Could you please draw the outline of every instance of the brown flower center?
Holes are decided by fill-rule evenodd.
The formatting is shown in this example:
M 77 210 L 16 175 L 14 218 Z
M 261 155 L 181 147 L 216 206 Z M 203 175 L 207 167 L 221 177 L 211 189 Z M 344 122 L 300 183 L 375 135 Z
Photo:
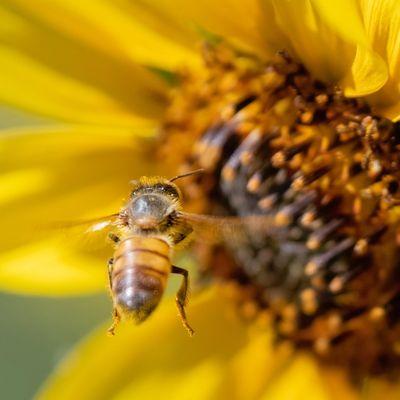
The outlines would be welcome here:
M 194 178 L 184 187 L 188 205 L 193 211 L 234 215 L 269 214 L 273 219 L 280 234 L 267 234 L 250 244 L 226 251 L 216 248 L 199 251 L 208 272 L 234 285 L 238 291 L 237 300 L 248 315 L 266 312 L 272 317 L 279 337 L 289 339 L 300 346 L 309 346 L 326 359 L 344 362 L 353 369 L 379 372 L 398 363 L 400 346 L 399 215 L 400 136 L 397 125 L 372 113 L 370 107 L 361 99 L 346 99 L 338 88 L 326 85 L 312 78 L 303 66 L 282 52 L 269 64 L 247 55 L 238 54 L 223 45 L 204 50 L 204 71 L 182 73 L 181 85 L 174 91 L 163 129 L 163 157 L 174 164 L 178 161 L 184 171 L 201 167 L 206 169 L 205 176 Z

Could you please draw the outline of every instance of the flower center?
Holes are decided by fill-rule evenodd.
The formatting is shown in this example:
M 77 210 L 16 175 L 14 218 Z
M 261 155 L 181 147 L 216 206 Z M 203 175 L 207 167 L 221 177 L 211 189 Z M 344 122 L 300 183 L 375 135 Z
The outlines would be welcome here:
M 188 205 L 193 211 L 243 216 L 266 213 L 271 216 L 278 234 L 267 233 L 256 240 L 227 251 L 215 247 L 199 253 L 210 273 L 235 287 L 237 301 L 247 317 L 268 314 L 276 327 L 278 337 L 287 338 L 300 346 L 309 346 L 325 359 L 342 361 L 356 369 L 380 372 L 384 368 L 399 362 L 400 338 L 400 323 L 399 248 L 400 242 L 399 215 L 400 136 L 398 126 L 388 120 L 374 115 L 365 100 L 345 98 L 339 88 L 324 84 L 312 78 L 302 65 L 283 53 L 277 55 L 275 60 L 266 63 L 252 56 L 239 54 L 225 46 L 207 47 L 204 52 L 204 70 L 183 72 L 180 86 L 174 90 L 163 128 L 163 157 L 174 163 L 178 161 L 184 171 L 205 167 L 206 175 L 191 179 L 184 189 Z

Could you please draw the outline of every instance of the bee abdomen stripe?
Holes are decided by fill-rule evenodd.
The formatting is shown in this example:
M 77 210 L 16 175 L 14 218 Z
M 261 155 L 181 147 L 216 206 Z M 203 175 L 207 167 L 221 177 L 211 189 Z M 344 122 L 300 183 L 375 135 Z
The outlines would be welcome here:
M 114 272 L 112 277 L 114 281 L 115 280 L 121 275 L 134 274 L 138 270 L 141 272 L 150 272 L 161 277 L 165 277 L 168 276 L 168 272 L 143 264 L 135 263 L 135 264 L 127 266 L 122 266 L 124 267 L 120 268 Z
M 166 255 L 154 250 L 143 248 L 131 248 L 133 249 L 129 249 L 125 250 L 125 252 L 119 255 L 115 258 L 114 263 L 119 259 L 122 257 L 123 257 L 130 253 L 141 253 L 139 252 L 152 254 L 154 255 L 163 258 L 168 261 L 169 261 L 169 259 L 168 255 Z

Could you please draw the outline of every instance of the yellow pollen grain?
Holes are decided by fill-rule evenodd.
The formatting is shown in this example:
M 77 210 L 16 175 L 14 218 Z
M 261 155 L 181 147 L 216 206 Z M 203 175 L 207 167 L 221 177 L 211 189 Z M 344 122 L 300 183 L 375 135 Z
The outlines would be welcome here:
M 257 316 L 256 323 L 259 328 L 266 328 L 270 326 L 273 320 L 272 316 L 270 312 L 266 310 L 262 310 L 264 311 L 259 311 Z
M 309 276 L 313 275 L 317 272 L 318 268 L 317 264 L 313 261 L 311 261 L 307 263 L 305 267 L 305 273 Z
M 353 206 L 353 210 L 354 214 L 359 215 L 362 213 L 362 208 L 363 204 L 362 199 L 360 196 L 357 196 L 354 200 Z
M 258 203 L 258 206 L 263 210 L 267 210 L 272 206 L 274 202 L 272 197 L 264 197 L 266 198 L 262 198 Z
M 315 350 L 317 354 L 322 355 L 322 356 L 328 354 L 328 353 L 330 349 L 330 343 L 329 339 L 322 337 L 320 338 L 318 338 L 314 343 L 314 350 Z
M 300 118 L 303 123 L 307 124 L 312 122 L 314 115 L 315 114 L 311 111 L 307 111 L 303 113 Z
M 233 181 L 233 178 L 234 180 L 236 174 L 234 169 L 231 166 L 227 165 L 222 169 L 222 175 L 223 179 L 224 179 L 229 182 Z
M 220 115 L 221 119 L 225 121 L 229 121 L 234 115 L 234 105 L 228 105 L 221 110 Z
M 292 321 L 281 321 L 278 326 L 279 332 L 285 335 L 288 335 L 292 333 L 296 330 L 296 324 Z
M 259 176 L 253 176 L 248 182 L 246 187 L 249 192 L 253 193 L 257 191 L 260 187 L 261 183 L 261 180 Z
M 386 314 L 385 309 L 382 307 L 377 306 L 372 308 L 369 313 L 369 317 L 371 321 L 376 322 L 382 321 Z
M 283 308 L 282 312 L 282 316 L 287 320 L 294 320 L 297 316 L 297 309 L 295 305 L 293 304 L 288 304 Z
M 305 178 L 301 176 L 301 177 L 296 178 L 293 182 L 291 186 L 293 189 L 297 191 L 303 189 L 305 185 Z
M 344 281 L 342 277 L 335 277 L 329 284 L 329 290 L 334 293 L 336 293 L 342 290 L 344 285 Z
M 271 161 L 272 165 L 277 168 L 280 167 L 281 167 L 285 164 L 286 160 L 286 158 L 284 152 L 280 151 L 279 151 L 272 156 Z
M 380 161 L 376 159 L 370 162 L 368 166 L 368 175 L 370 178 L 374 178 L 378 176 L 382 171 L 382 165 Z
M 305 314 L 310 315 L 314 314 L 318 308 L 318 304 L 316 294 L 314 290 L 310 288 L 303 290 L 300 295 L 302 305 L 302 309 Z
M 320 247 L 321 244 L 319 240 L 314 237 L 310 237 L 310 238 L 306 243 L 307 248 L 311 250 L 315 250 Z
M 306 227 L 310 225 L 315 219 L 315 213 L 311 211 L 307 211 L 302 215 L 301 220 L 302 225 Z
M 315 97 L 315 102 L 316 100 L 317 104 L 322 105 L 326 104 L 328 101 L 328 96 L 325 94 L 320 94 Z
M 324 279 L 323 280 L 322 276 L 321 276 L 316 275 L 311 278 L 311 283 L 314 288 L 320 289 L 324 289 L 326 286 Z
M 258 309 L 258 307 L 256 303 L 252 301 L 246 301 L 241 307 L 241 315 L 245 318 L 251 320 L 249 319 L 253 319 L 256 317 Z
M 264 74 L 261 77 L 262 82 L 266 90 L 267 89 L 274 89 L 276 88 L 284 82 L 285 78 L 285 77 L 279 74 L 273 70 L 269 70 Z
M 328 329 L 333 333 L 336 333 L 339 329 L 342 324 L 342 320 L 341 316 L 337 313 L 334 313 L 329 316 L 327 321 L 328 325 Z
M 289 225 L 292 221 L 292 218 L 286 212 L 282 211 L 276 214 L 274 220 L 277 226 L 285 226 Z
M 366 239 L 359 239 L 356 243 L 354 247 L 354 251 L 356 255 L 361 256 L 366 254 L 368 249 L 368 243 Z
M 252 155 L 253 154 L 248 151 L 244 151 L 241 155 L 240 158 L 240 160 L 243 166 L 248 166 L 250 163 L 253 157 Z
M 291 169 L 295 170 L 301 167 L 303 161 L 303 157 L 302 154 L 297 154 L 290 160 L 289 165 Z

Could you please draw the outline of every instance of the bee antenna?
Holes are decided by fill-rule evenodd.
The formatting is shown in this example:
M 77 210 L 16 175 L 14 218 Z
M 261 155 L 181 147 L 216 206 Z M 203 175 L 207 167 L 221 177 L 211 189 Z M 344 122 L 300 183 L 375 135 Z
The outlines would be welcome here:
M 176 176 L 171 179 L 168 180 L 171 182 L 173 182 L 179 179 L 190 176 L 203 173 L 205 172 L 205 169 L 201 168 L 203 169 L 199 169 L 189 172 L 179 175 Z

